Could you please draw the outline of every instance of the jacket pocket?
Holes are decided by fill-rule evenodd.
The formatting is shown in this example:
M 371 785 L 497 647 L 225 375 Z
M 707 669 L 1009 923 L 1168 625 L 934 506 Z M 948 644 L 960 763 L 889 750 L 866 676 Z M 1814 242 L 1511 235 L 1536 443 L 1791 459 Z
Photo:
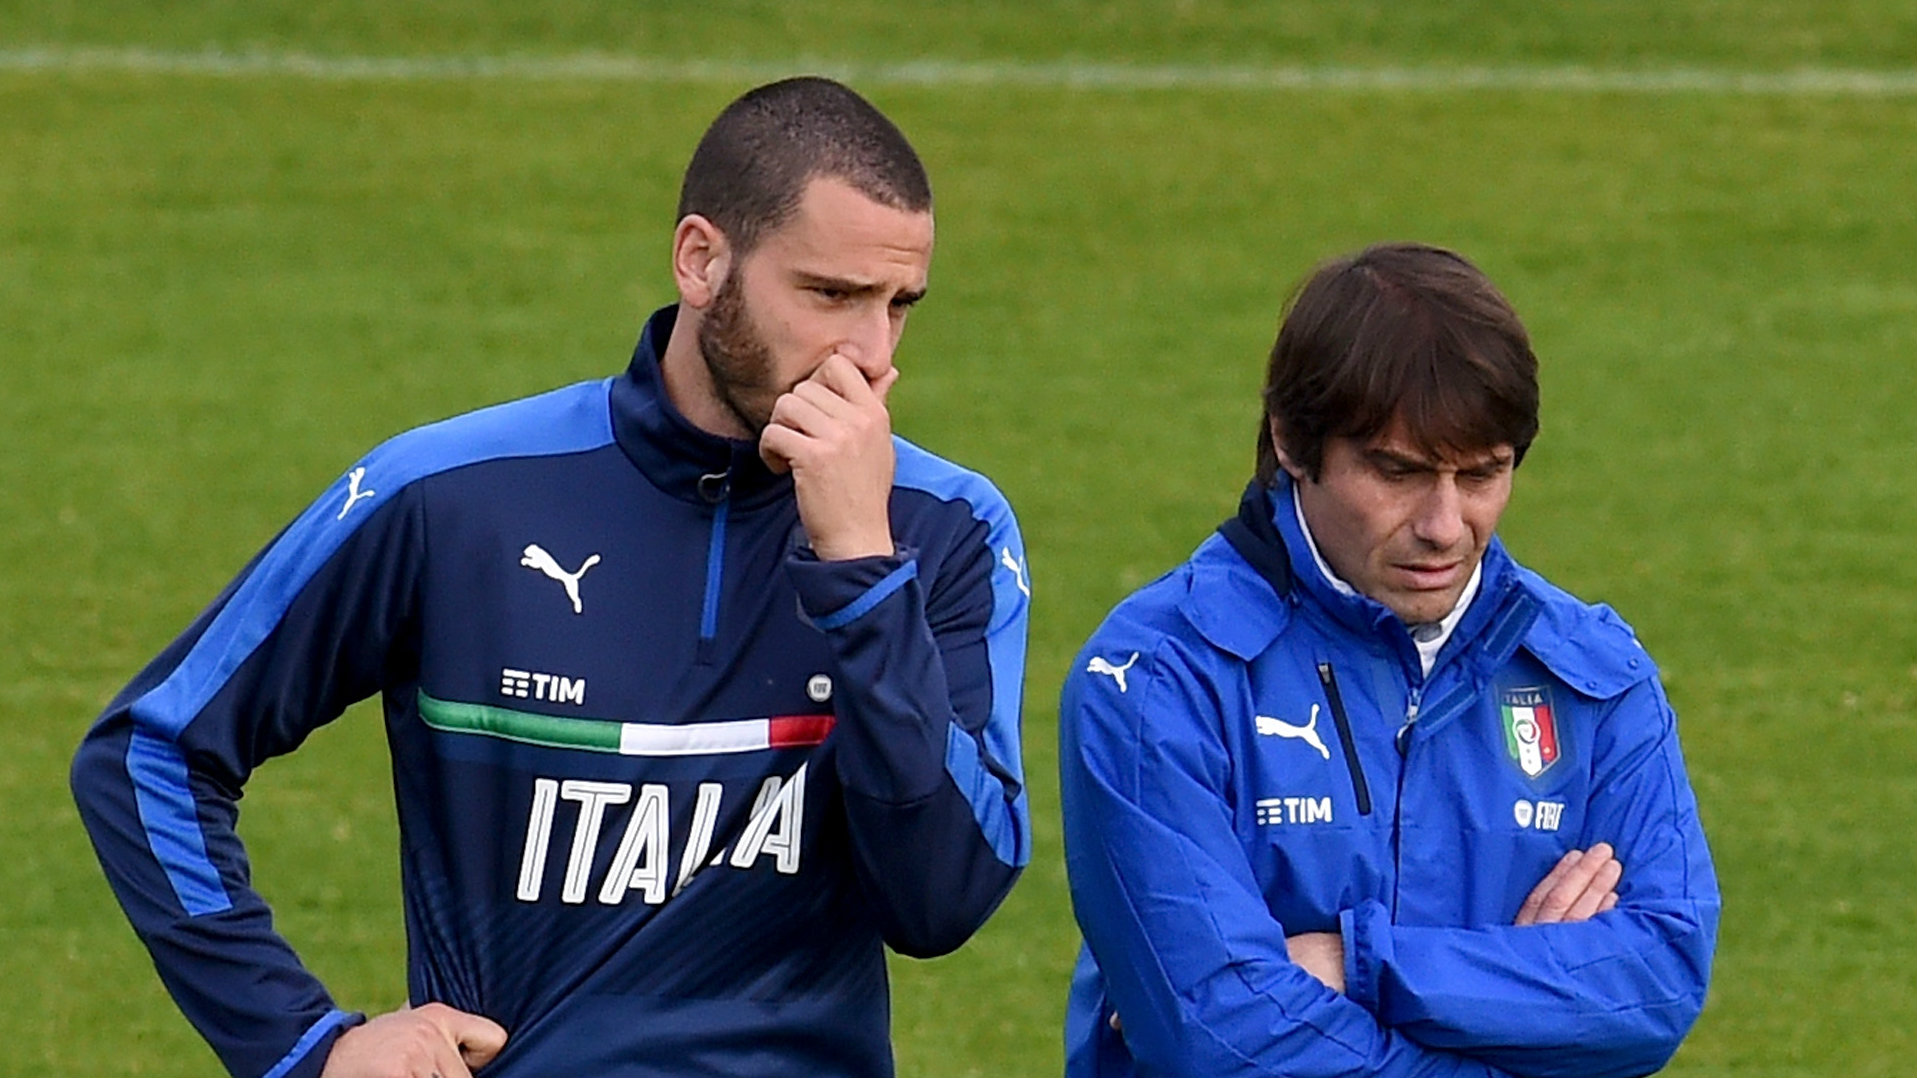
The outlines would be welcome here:
M 1327 699 L 1327 704 L 1337 729 L 1340 743 L 1350 779 L 1357 808 L 1361 816 L 1369 816 L 1372 810 L 1370 793 L 1333 668 L 1329 662 L 1319 662 L 1317 671 Z

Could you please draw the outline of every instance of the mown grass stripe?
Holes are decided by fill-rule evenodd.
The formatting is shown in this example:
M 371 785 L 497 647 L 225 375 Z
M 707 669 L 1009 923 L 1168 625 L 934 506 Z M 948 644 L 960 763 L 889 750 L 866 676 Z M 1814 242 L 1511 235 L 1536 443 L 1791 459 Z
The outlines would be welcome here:
M 1360 66 L 1356 65 L 1157 65 L 1081 62 L 920 60 L 897 63 L 862 63 L 806 58 L 778 61 L 667 59 L 597 53 L 577 53 L 547 56 L 470 54 L 363 56 L 253 50 L 178 51 L 137 47 L 29 46 L 0 50 L 0 71 L 81 73 L 93 71 L 219 77 L 283 77 L 345 81 L 465 80 L 580 81 L 652 83 L 752 83 L 803 71 L 831 75 L 864 85 L 1011 87 L 1125 91 L 1160 90 L 1420 92 L 1521 91 L 1592 94 L 1897 97 L 1917 96 L 1917 69 L 1796 68 L 1782 71 L 1740 71 L 1703 68 L 1602 68 L 1573 65 Z

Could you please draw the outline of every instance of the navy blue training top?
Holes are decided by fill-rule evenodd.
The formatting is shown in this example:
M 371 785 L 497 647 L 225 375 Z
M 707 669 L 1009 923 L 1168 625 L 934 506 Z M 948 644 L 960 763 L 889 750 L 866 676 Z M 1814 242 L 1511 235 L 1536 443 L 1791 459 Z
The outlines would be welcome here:
M 1008 504 L 987 480 L 897 438 L 893 556 L 823 563 L 805 545 L 790 478 L 768 472 L 752 444 L 697 430 L 665 399 L 658 366 L 676 309 L 652 316 L 625 374 L 482 410 L 398 435 L 359 461 L 263 550 L 199 618 L 112 701 L 75 756 L 72 788 L 109 880 L 178 1004 L 235 1075 L 317 1075 L 335 1038 L 361 1016 L 341 1010 L 274 929 L 234 830 L 237 799 L 251 771 L 364 697 L 382 696 L 400 818 L 410 998 L 489 1016 L 510 1034 L 486 1075 L 891 1074 L 884 944 L 918 957 L 954 950 L 991 914 L 1030 855 L 1019 745 L 1019 713 L 1029 598 L 1022 543 Z

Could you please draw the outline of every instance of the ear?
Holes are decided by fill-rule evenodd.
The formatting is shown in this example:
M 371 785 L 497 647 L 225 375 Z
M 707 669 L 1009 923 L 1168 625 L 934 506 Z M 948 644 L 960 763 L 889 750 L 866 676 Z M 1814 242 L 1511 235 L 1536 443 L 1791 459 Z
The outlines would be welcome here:
M 682 302 L 693 308 L 702 310 L 711 304 L 727 277 L 732 261 L 730 245 L 724 233 L 708 219 L 698 214 L 689 214 L 676 226 L 672 246 L 672 271 Z
M 1291 458 L 1285 448 L 1285 442 L 1277 418 L 1273 417 L 1268 420 L 1268 428 L 1274 450 L 1280 467 L 1296 481 L 1301 483 L 1307 480 L 1308 476 L 1305 469 Z

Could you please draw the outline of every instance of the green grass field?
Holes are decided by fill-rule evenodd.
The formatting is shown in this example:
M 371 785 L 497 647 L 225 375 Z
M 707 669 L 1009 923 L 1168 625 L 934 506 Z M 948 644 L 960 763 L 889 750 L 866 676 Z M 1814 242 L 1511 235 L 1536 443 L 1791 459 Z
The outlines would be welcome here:
M 1066 974 L 1076 949 L 1056 823 L 1056 691 L 1069 658 L 1110 604 L 1180 559 L 1232 508 L 1249 466 L 1260 368 L 1286 291 L 1318 259 L 1381 238 L 1453 244 L 1487 268 L 1527 318 L 1544 364 L 1544 432 L 1522 472 L 1503 536 L 1518 556 L 1583 596 L 1618 606 L 1664 666 L 1727 899 L 1711 1002 L 1669 1074 L 1905 1074 L 1917 1049 L 1917 878 L 1910 821 L 1917 801 L 1917 178 L 1917 14 L 1900 2 L 1615 1 L 1579 5 L 1175 2 L 873 3 L 331 3 L 0 2 L 0 676 L 0 1074 L 209 1074 L 218 1065 L 173 1009 L 105 887 L 65 790 L 66 761 L 96 711 L 277 529 L 369 445 L 416 423 L 620 367 L 646 310 L 671 298 L 664 257 L 679 169 L 711 114 L 761 76 L 818 69 L 845 72 L 911 133 L 933 173 L 940 223 L 932 291 L 906 338 L 894 418 L 901 433 L 993 475 L 1020 511 L 1036 590 L 1025 733 L 1039 853 L 1000 915 L 957 957 L 895 966 L 899 1070 L 908 1076 L 1056 1074 Z M 405 996 L 394 828 L 378 719 L 358 710 L 255 780 L 241 826 L 283 929 L 348 1006 L 387 1009 Z M 496 58 L 575 60 L 487 75 Z M 658 62 L 594 72 L 579 56 Z M 377 77 L 348 60 L 413 58 Z M 1459 86 L 1469 70 L 1498 72 L 1496 85 Z

